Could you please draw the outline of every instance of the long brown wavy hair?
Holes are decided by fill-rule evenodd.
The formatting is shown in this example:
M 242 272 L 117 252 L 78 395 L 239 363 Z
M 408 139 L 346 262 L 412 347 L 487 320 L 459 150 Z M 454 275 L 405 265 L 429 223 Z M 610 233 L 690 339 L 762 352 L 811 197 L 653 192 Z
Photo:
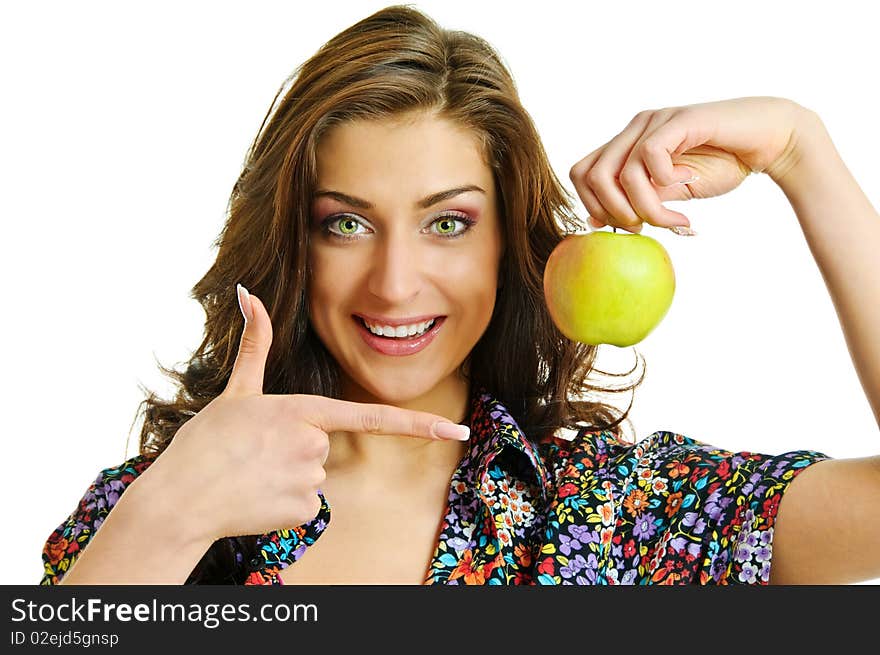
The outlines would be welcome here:
M 139 445 L 142 456 L 158 456 L 170 442 L 179 428 L 224 390 L 231 373 L 243 327 L 234 287 L 239 281 L 262 300 L 272 320 L 274 336 L 265 367 L 264 394 L 316 394 L 340 398 L 340 369 L 310 325 L 307 301 L 308 282 L 309 214 L 316 183 L 316 148 L 323 134 L 335 126 L 350 120 L 383 119 L 418 109 L 467 127 L 478 138 L 493 171 L 506 246 L 499 272 L 499 293 L 489 326 L 470 354 L 463 372 L 471 384 L 481 384 L 503 403 L 526 434 L 537 441 L 562 429 L 615 429 L 630 411 L 583 399 L 590 392 L 621 393 L 639 386 L 645 373 L 632 385 L 613 388 L 592 385 L 587 378 L 593 370 L 617 378 L 630 374 L 610 374 L 593 367 L 598 348 L 569 340 L 553 324 L 544 301 L 542 274 L 551 251 L 568 233 L 584 230 L 575 213 L 572 199 L 552 170 L 532 119 L 522 106 L 513 78 L 489 43 L 473 34 L 445 29 L 410 5 L 396 5 L 380 10 L 333 37 L 284 81 L 247 153 L 243 168 L 232 190 L 224 226 L 214 245 L 219 248 L 215 262 L 190 293 L 206 313 L 204 339 L 182 371 L 158 366 L 178 387 L 176 398 L 167 402 L 141 386 L 148 397 L 137 408 L 145 416 Z M 241 584 L 247 575 L 245 563 L 256 554 L 256 536 L 217 539 L 191 573 L 186 583 Z

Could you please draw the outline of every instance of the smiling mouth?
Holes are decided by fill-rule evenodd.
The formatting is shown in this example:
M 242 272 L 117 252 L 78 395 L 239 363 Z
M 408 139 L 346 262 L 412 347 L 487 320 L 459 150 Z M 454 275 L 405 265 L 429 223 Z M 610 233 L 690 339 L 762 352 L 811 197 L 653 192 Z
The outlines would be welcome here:
M 362 317 L 353 314 L 353 318 L 363 326 L 372 336 L 397 341 L 413 340 L 421 337 L 428 333 L 444 316 L 438 316 L 430 320 L 423 330 L 414 334 L 405 336 L 397 336 L 381 335 L 371 331 Z

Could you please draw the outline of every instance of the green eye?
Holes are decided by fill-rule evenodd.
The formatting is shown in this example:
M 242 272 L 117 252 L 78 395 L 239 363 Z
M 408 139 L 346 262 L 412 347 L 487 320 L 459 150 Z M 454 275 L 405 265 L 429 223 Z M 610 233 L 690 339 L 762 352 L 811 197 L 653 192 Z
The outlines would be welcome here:
M 348 240 L 355 240 L 361 238 L 357 230 L 360 223 L 356 218 L 346 215 L 332 216 L 323 221 L 321 228 L 324 233 L 335 239 Z
M 349 224 L 353 226 L 353 232 L 347 232 L 344 228 L 340 229 L 343 234 L 354 234 L 357 228 L 357 222 L 349 218 L 343 218 L 336 220 L 339 225 Z
M 454 233 L 455 229 L 455 219 L 447 217 L 448 218 L 443 218 L 437 221 L 437 225 L 440 226 L 439 231 L 440 234 L 450 234 Z M 442 228 L 444 224 L 448 226 L 449 230 L 447 231 Z

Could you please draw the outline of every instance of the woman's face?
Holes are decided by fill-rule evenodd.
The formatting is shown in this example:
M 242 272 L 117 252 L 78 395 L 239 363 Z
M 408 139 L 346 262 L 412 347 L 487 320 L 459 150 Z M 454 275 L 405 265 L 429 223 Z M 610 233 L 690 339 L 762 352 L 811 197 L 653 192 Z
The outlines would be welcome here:
M 309 305 L 311 323 L 320 339 L 341 367 L 345 392 L 393 403 L 419 398 L 452 378 L 488 326 L 494 309 L 501 253 L 503 247 L 492 170 L 482 159 L 476 138 L 452 122 L 416 113 L 404 120 L 350 122 L 335 127 L 322 138 L 317 149 L 318 180 L 312 204 Z M 358 315 L 382 319 L 446 317 L 433 324 L 437 331 L 432 341 L 419 351 L 404 355 L 386 355 L 368 344 Z M 413 346 L 413 341 L 382 339 L 379 348 Z M 430 196 L 465 187 L 470 189 L 434 202 Z

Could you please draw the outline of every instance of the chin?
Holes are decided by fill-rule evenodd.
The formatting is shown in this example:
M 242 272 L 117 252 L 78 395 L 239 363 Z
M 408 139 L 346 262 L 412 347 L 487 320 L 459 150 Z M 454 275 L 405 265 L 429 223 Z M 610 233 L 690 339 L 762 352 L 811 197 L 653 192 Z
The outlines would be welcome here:
M 436 381 L 429 381 L 419 382 L 402 379 L 392 384 L 383 384 L 379 383 L 372 387 L 374 391 L 373 395 L 380 399 L 383 403 L 396 405 L 407 404 L 417 400 L 430 393 L 437 385 Z
M 387 380 L 371 375 L 365 377 L 351 378 L 348 381 L 355 397 L 376 398 L 374 402 L 398 406 L 412 404 L 429 395 L 444 383 L 447 377 L 439 376 L 428 376 L 424 370 L 414 370 L 412 375 L 407 375 L 407 371 L 397 371 L 394 380 Z M 459 380 L 458 367 L 453 374 Z

